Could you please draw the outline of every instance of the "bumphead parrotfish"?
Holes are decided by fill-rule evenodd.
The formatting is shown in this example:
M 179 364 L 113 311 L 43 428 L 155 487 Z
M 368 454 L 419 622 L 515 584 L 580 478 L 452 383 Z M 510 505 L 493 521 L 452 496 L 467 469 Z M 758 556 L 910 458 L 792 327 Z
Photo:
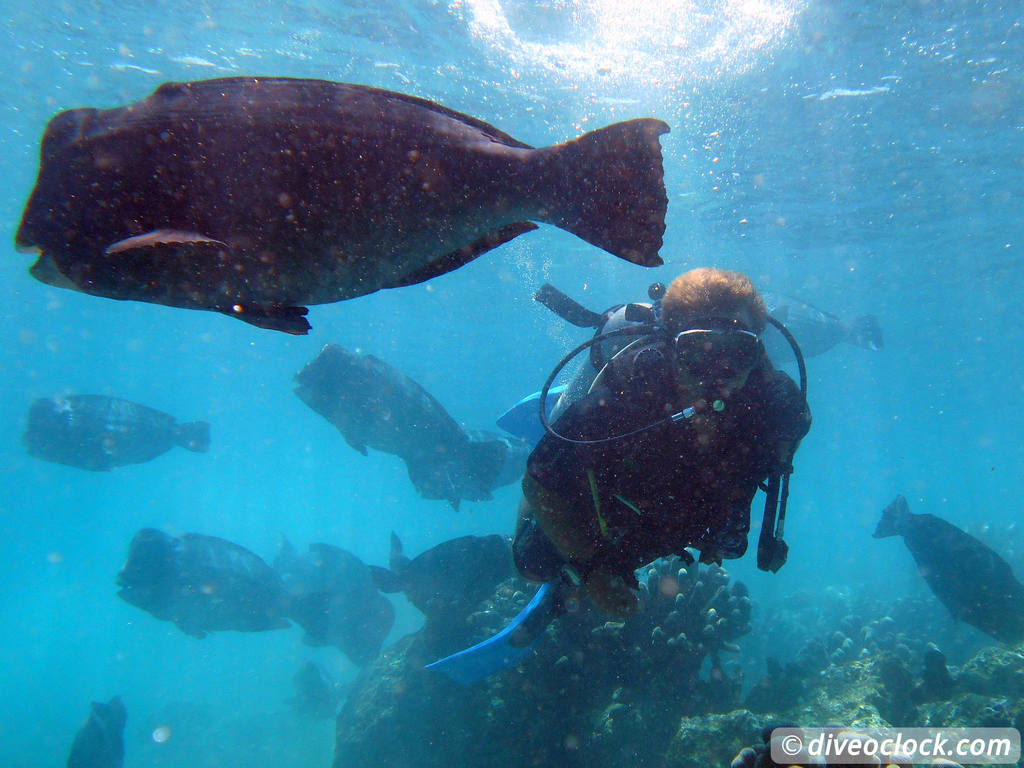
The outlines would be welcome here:
M 208 632 L 228 630 L 252 632 L 287 628 L 291 625 L 284 617 L 287 607 L 287 596 L 280 576 L 256 554 L 238 544 L 213 536 L 191 533 L 176 537 L 148 527 L 139 531 L 131 540 L 127 562 L 117 577 L 118 597 L 162 620 L 171 621 L 187 634 L 202 639 Z
M 770 315 L 784 324 L 796 339 L 805 358 L 822 354 L 842 342 L 873 351 L 883 349 L 883 335 L 877 316 L 870 314 L 860 315 L 847 321 L 797 298 L 763 290 L 762 295 Z M 769 324 L 765 331 L 763 338 L 767 350 L 773 361 L 787 363 L 791 361 L 793 353 L 788 343 L 777 330 Z
M 877 538 L 901 535 L 917 564 L 919 571 L 932 591 L 954 617 L 977 628 L 1002 642 L 1017 643 L 1024 639 L 1024 586 L 1017 580 L 1009 564 L 990 548 L 974 537 L 948 522 L 931 514 L 915 514 L 910 512 L 906 499 L 901 495 L 885 508 L 873 536 Z
M 506 536 L 495 534 L 484 536 L 462 536 L 440 543 L 411 559 L 404 555 L 399 537 L 392 532 L 388 568 L 369 566 L 373 578 L 379 589 L 386 593 L 404 592 L 409 601 L 427 617 L 428 622 L 441 620 L 462 622 L 483 599 L 491 595 L 497 584 L 515 574 L 510 541 Z
M 419 494 L 427 499 L 447 499 L 456 509 L 462 499 L 477 501 L 491 499 L 491 490 L 520 479 L 529 447 L 523 442 L 488 433 L 464 430 L 435 398 L 419 384 L 389 364 L 371 355 L 358 355 L 337 345 L 328 345 L 296 375 L 295 394 L 307 405 L 334 425 L 351 447 L 365 455 L 370 448 L 398 456 L 405 462 L 410 479 Z
M 109 702 L 92 702 L 90 717 L 77 732 L 66 764 L 68 768 L 123 768 L 124 748 L 123 734 L 126 721 L 126 709 L 120 697 L 115 695 Z
M 667 204 L 659 136 L 670 129 L 659 119 L 636 119 L 604 127 L 559 145 L 535 149 L 483 122 L 423 99 L 363 86 L 307 79 L 237 77 L 163 85 L 139 103 L 111 109 L 78 108 L 59 113 L 50 121 L 42 141 L 39 175 L 16 236 L 17 246 L 41 253 L 30 272 L 43 282 L 99 296 L 222 312 L 261 327 L 302 335 L 309 330 L 305 305 L 334 302 L 389 288 L 415 284 L 453 270 L 542 223 L 553 224 L 624 259 L 646 266 L 658 265 Z
M 36 399 L 30 407 L 27 427 L 23 439 L 29 454 L 36 458 L 94 471 L 104 471 L 121 466 L 146 462 L 164 453 L 176 445 L 195 452 L 208 451 L 210 439 L 210 425 L 203 421 L 180 423 L 166 413 L 131 401 L 100 395 L 69 395 L 64 397 Z
M 331 645 L 338 648 L 356 664 L 364 665 L 375 657 L 394 623 L 394 608 L 388 599 L 381 595 L 371 578 L 369 567 L 353 554 L 333 545 L 322 543 L 309 543 L 307 555 L 300 554 L 283 536 L 280 547 L 272 565 L 282 579 L 288 596 L 287 616 L 303 628 L 305 644 L 316 647 Z

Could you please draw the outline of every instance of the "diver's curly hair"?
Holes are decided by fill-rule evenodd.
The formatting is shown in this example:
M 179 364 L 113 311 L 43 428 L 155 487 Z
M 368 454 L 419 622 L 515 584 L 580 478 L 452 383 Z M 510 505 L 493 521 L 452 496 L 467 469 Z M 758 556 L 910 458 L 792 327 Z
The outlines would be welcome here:
M 669 286 L 662 301 L 662 320 L 671 331 L 683 330 L 702 320 L 719 313 L 731 313 L 745 309 L 751 314 L 755 327 L 748 329 L 760 334 L 764 329 L 767 321 L 767 310 L 764 302 L 749 278 L 741 273 L 711 268 L 698 268 L 679 275 Z

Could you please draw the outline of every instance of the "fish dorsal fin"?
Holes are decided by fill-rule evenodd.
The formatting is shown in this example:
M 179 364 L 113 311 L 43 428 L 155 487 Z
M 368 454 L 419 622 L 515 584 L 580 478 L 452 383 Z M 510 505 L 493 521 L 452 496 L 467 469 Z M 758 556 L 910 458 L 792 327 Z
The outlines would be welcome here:
M 259 98 L 260 92 L 269 92 L 285 101 L 284 108 L 304 105 L 312 98 L 319 100 L 348 99 L 363 93 L 373 98 L 408 104 L 446 117 L 476 129 L 493 141 L 512 147 L 528 149 L 532 146 L 516 139 L 484 121 L 448 108 L 427 99 L 364 85 L 333 82 L 309 78 L 236 76 L 189 82 L 170 82 L 162 84 L 150 98 L 164 102 L 187 100 L 191 109 L 200 109 L 206 104 L 216 105 L 214 109 L 219 113 L 222 103 L 234 104 L 248 96 Z
M 106 248 L 105 255 L 112 256 L 140 249 L 169 245 L 177 245 L 214 246 L 224 249 L 229 249 L 228 244 L 221 241 L 198 233 L 168 229 L 159 229 L 117 241 Z
M 508 146 L 525 149 L 534 149 L 531 145 L 524 143 L 501 131 L 492 125 L 466 114 L 458 112 L 426 99 L 396 92 L 377 89 L 367 86 L 350 86 L 354 88 L 374 91 L 392 100 L 408 103 L 434 112 L 456 120 L 479 130 L 493 140 Z
M 516 222 L 487 233 L 476 240 L 431 262 L 396 281 L 391 287 L 402 287 L 420 283 L 455 270 L 472 261 L 484 253 L 505 243 L 520 235 L 538 228 L 535 224 L 528 222 Z

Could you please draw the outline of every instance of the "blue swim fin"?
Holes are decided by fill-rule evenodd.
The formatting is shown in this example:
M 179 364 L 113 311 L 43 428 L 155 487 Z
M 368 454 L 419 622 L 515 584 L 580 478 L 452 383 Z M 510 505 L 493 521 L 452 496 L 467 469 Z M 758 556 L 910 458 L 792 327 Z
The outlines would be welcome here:
M 541 392 L 538 391 L 522 399 L 498 417 L 495 424 L 508 433 L 525 440 L 532 446 L 539 442 L 545 431 L 539 417 L 539 403 Z M 566 385 L 558 385 L 550 388 L 545 404 L 548 418 L 551 413 Z
M 466 685 L 476 682 L 518 664 L 528 655 L 550 622 L 563 612 L 559 595 L 560 581 L 544 583 L 530 602 L 504 629 L 492 637 L 466 649 L 429 664 L 424 668 L 442 672 L 459 684 Z

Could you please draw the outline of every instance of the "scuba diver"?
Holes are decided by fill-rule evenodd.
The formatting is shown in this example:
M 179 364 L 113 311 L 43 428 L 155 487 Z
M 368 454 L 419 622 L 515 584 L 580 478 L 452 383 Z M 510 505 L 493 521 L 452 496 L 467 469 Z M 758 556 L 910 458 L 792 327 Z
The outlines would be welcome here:
M 603 613 L 626 617 L 638 607 L 636 568 L 663 556 L 676 555 L 693 563 L 689 548 L 696 549 L 703 564 L 741 557 L 747 549 L 751 504 L 759 486 L 767 495 L 758 548 L 757 567 L 774 572 L 784 564 L 788 549 L 781 535 L 793 456 L 811 421 L 805 395 L 806 380 L 798 347 L 779 322 L 773 322 L 790 340 L 801 368 L 801 387 L 771 364 L 760 339 L 769 320 L 764 302 L 746 275 L 702 267 L 677 276 L 654 306 L 626 305 L 619 328 L 599 334 L 565 357 L 549 378 L 540 398 L 543 405 L 557 375 L 577 353 L 589 349 L 592 357 L 550 413 L 542 404 L 539 417 L 546 431 L 528 459 L 513 546 L 516 567 L 524 578 L 545 583 L 535 599 L 503 633 L 480 645 L 432 665 L 465 682 L 497 670 L 473 664 L 485 649 L 506 663 L 521 657 L 547 623 L 582 595 L 588 597 Z

